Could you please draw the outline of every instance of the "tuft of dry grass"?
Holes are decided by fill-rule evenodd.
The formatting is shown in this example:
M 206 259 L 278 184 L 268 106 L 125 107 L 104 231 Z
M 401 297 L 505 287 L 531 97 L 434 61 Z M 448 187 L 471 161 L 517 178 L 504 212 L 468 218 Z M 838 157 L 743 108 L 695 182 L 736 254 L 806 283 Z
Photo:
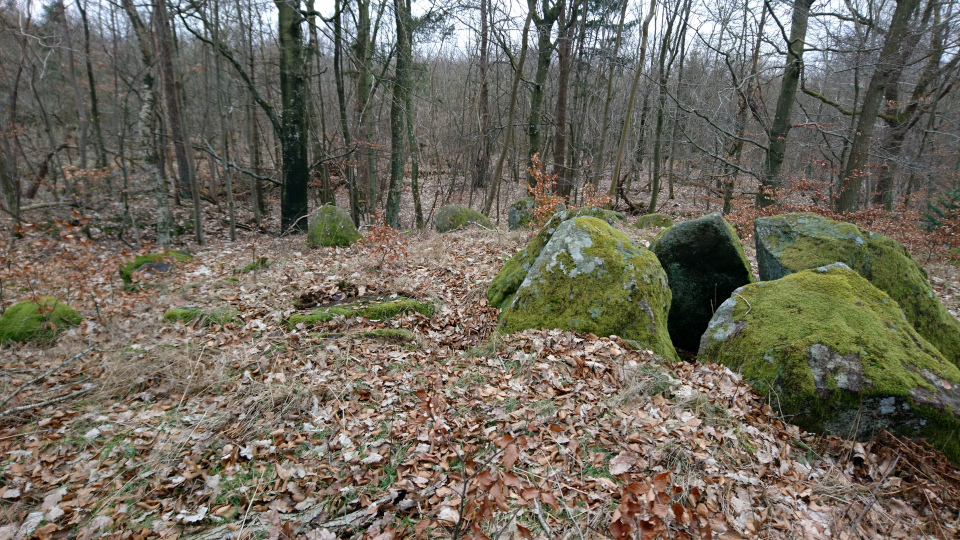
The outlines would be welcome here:
M 159 346 L 148 350 L 129 348 L 124 350 L 105 354 L 102 361 L 101 394 L 121 400 L 138 393 L 149 392 L 153 397 L 161 398 L 179 394 L 184 398 L 227 385 L 231 377 L 229 373 L 230 360 L 226 354 L 208 351 L 204 348 Z

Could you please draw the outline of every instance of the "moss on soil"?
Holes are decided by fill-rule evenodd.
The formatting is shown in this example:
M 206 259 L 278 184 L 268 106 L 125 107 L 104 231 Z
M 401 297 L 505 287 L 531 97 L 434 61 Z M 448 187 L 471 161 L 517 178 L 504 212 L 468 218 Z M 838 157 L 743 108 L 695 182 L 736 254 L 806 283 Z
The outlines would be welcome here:
M 625 235 L 600 219 L 589 217 L 578 217 L 563 224 L 566 243 L 542 253 L 531 270 L 535 277 L 525 280 L 517 292 L 515 300 L 504 310 L 500 329 L 504 334 L 530 328 L 559 328 L 604 336 L 613 334 L 640 342 L 662 356 L 675 360 L 679 359 L 667 332 L 666 324 L 671 298 L 664 272 L 653 253 L 637 246 Z
M 269 267 L 271 263 L 267 257 L 259 257 L 253 262 L 241 268 L 236 269 L 233 271 L 234 275 L 239 274 L 247 273 L 262 269 L 265 269 Z
M 188 254 L 173 250 L 169 250 L 162 253 L 145 254 L 136 256 L 133 260 L 121 265 L 119 272 L 126 288 L 133 288 L 132 274 L 143 265 L 151 263 L 157 263 L 166 261 L 177 262 L 192 261 L 193 257 Z
M 189 323 L 197 320 L 201 326 L 218 325 L 223 325 L 229 323 L 238 323 L 240 319 L 237 311 L 232 309 L 210 310 L 205 310 L 201 308 L 187 307 L 189 308 L 175 308 L 167 310 L 164 314 L 164 320 L 168 322 L 178 322 Z
M 435 306 L 428 302 L 421 302 L 411 299 L 402 298 L 393 301 L 368 304 L 357 303 L 319 308 L 312 310 L 307 314 L 293 314 L 287 320 L 287 326 L 292 329 L 302 322 L 308 326 L 329 321 L 340 315 L 347 317 L 361 317 L 373 320 L 380 320 L 389 319 L 400 314 L 418 312 L 428 317 L 432 316 L 435 310 Z
M 775 393 L 780 409 L 805 430 L 836 432 L 848 424 L 850 411 L 862 413 L 859 435 L 868 437 L 881 428 L 911 436 L 925 436 L 956 462 L 960 457 L 960 440 L 955 434 L 960 422 L 951 412 L 942 413 L 928 406 L 926 396 L 935 388 L 944 395 L 956 393 L 953 403 L 960 404 L 960 370 L 914 330 L 895 301 L 852 270 L 840 267 L 794 273 L 776 281 L 751 284 L 737 290 L 718 310 L 702 340 L 699 360 L 720 362 L 740 372 L 759 393 Z M 875 414 L 887 405 L 890 414 Z M 912 408 L 914 417 L 904 416 Z
M 926 271 L 911 256 L 906 248 L 891 238 L 875 233 L 862 230 L 853 224 L 833 221 L 811 213 L 796 213 L 755 220 L 758 261 L 762 279 L 776 279 L 790 273 L 838 262 L 844 263 L 898 302 L 905 315 L 920 335 L 932 343 L 949 360 L 960 367 L 960 322 L 942 305 L 929 283 Z M 779 235 L 764 233 L 770 229 L 780 230 Z
M 47 342 L 53 340 L 66 328 L 78 325 L 83 319 L 77 311 L 53 297 L 46 296 L 40 298 L 38 302 L 28 301 L 17 303 L 6 310 L 0 318 L 0 343 L 8 341 L 16 341 L 20 342 L 31 341 Z
M 517 290 L 525 278 L 529 269 L 560 224 L 567 220 L 579 217 L 592 217 L 604 220 L 612 226 L 623 219 L 623 215 L 618 212 L 594 207 L 585 207 L 578 209 L 570 209 L 557 212 L 544 226 L 538 234 L 531 239 L 527 246 L 507 261 L 492 282 L 486 293 L 488 304 L 503 310 L 512 302 Z

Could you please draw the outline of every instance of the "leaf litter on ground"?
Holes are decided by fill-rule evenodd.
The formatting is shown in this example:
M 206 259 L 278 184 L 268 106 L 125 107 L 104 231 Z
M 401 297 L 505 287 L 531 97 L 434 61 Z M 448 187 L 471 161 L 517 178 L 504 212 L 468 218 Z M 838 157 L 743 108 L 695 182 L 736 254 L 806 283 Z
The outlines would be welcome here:
M 954 538 L 960 527 L 960 473 L 929 448 L 885 434 L 863 444 L 806 433 L 782 419 L 766 396 L 758 396 L 735 373 L 719 365 L 667 362 L 617 339 L 550 330 L 498 335 L 496 310 L 486 305 L 484 292 L 492 277 L 530 234 L 472 230 L 406 239 L 402 257 L 385 257 L 372 245 L 306 250 L 299 239 L 250 239 L 238 244 L 213 244 L 170 272 L 144 277 L 137 290 L 126 291 L 115 269 L 134 252 L 85 243 L 28 241 L 1 279 L 24 299 L 37 292 L 57 294 L 80 310 L 88 321 L 50 346 L 15 345 L 2 351 L 0 389 L 4 396 L 24 387 L 4 408 L 27 407 L 0 418 L 0 538 L 397 538 L 401 537 L 548 538 Z M 283 321 L 306 306 L 409 295 L 438 306 L 432 318 L 414 312 L 381 321 L 343 316 L 314 326 L 288 329 Z M 238 310 L 240 322 L 209 326 L 161 321 L 164 310 L 185 305 Z M 267 268 L 234 276 L 233 270 L 262 256 L 274 262 Z M 406 329 L 416 340 L 380 339 L 375 331 Z M 49 370 L 51 374 L 34 384 L 24 385 Z

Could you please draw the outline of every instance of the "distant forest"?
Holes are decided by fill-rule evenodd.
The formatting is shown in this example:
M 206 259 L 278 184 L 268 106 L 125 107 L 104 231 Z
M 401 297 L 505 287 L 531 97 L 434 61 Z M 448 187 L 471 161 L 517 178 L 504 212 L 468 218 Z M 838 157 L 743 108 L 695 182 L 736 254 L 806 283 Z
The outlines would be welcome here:
M 575 201 L 595 190 L 636 211 L 655 212 L 680 189 L 691 189 L 727 213 L 742 205 L 760 209 L 788 201 L 840 212 L 864 210 L 928 212 L 930 220 L 960 206 L 960 91 L 960 5 L 937 0 L 792 0 L 530 0 L 526 3 L 339 0 L 319 6 L 312 0 L 152 0 L 59 0 L 47 3 L 7 0 L 0 5 L 0 182 L 5 222 L 17 226 L 26 211 L 62 205 L 85 207 L 142 200 L 155 210 L 157 243 L 169 244 L 175 231 L 171 208 L 193 206 L 192 235 L 203 244 L 203 215 L 214 203 L 234 228 L 260 226 L 274 216 L 281 234 L 304 229 L 310 209 L 329 202 L 348 208 L 355 222 L 368 222 L 378 208 L 390 227 L 421 227 L 435 205 L 455 201 L 486 213 L 501 212 L 503 188 L 555 175 L 554 193 Z M 529 168 L 538 157 L 546 175 Z

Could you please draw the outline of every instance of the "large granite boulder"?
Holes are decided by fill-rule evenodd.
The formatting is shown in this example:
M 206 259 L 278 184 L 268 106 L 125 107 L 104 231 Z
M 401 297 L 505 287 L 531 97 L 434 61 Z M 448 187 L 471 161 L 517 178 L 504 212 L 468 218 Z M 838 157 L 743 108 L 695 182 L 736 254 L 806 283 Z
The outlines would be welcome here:
M 535 202 L 533 197 L 527 197 L 518 200 L 509 206 L 508 213 L 508 226 L 509 230 L 515 230 L 528 227 L 533 223 L 534 217 Z M 554 210 L 558 212 L 566 209 L 566 205 L 562 202 L 557 204 Z
M 52 341 L 65 329 L 79 324 L 82 319 L 81 315 L 74 309 L 53 297 L 45 296 L 36 301 L 26 301 L 15 304 L 5 310 L 0 320 L 0 343 L 11 341 L 25 342 L 30 341 Z
M 357 230 L 349 214 L 345 211 L 332 205 L 323 205 L 310 216 L 307 238 L 306 240 L 308 248 L 338 246 L 348 246 L 360 240 L 362 236 Z
M 775 281 L 758 282 L 739 289 L 719 307 L 702 339 L 699 360 L 722 363 L 739 372 L 760 394 L 767 394 L 794 423 L 808 430 L 865 440 L 881 429 L 914 438 L 924 437 L 946 453 L 955 463 L 960 461 L 960 371 L 910 325 L 897 302 L 841 262 L 792 274 Z
M 835 221 L 810 213 L 794 213 L 754 220 L 758 268 L 761 280 L 775 280 L 788 274 L 837 262 L 843 262 L 899 303 L 908 320 L 920 334 L 940 350 L 947 359 L 960 367 L 960 323 L 938 299 L 928 281 L 926 272 L 910 255 L 906 248 L 886 236 L 862 230 L 853 224 Z
M 666 317 L 670 307 L 671 295 L 665 274 L 655 256 L 648 250 L 635 245 L 628 237 L 602 220 L 590 217 L 578 217 L 561 223 L 534 261 L 514 298 L 502 313 L 501 330 L 508 333 L 530 328 L 556 328 L 605 336 L 614 335 L 633 340 L 674 361 L 678 357 L 666 330 Z
M 577 217 L 593 217 L 606 221 L 609 225 L 614 225 L 623 219 L 623 215 L 618 212 L 595 207 L 584 207 L 577 209 L 568 209 L 557 212 L 544 226 L 541 230 L 528 244 L 525 248 L 508 260 L 492 282 L 486 294 L 487 302 L 492 306 L 503 309 L 512 301 L 513 297 L 520 285 L 524 280 L 530 267 L 539 255 L 541 250 L 548 242 L 561 223 Z
M 682 349 L 693 351 L 698 349 L 701 337 L 716 309 L 735 289 L 754 281 L 750 265 L 744 253 L 742 245 L 733 228 L 718 212 L 700 218 L 681 222 L 666 230 L 654 240 L 650 247 L 659 260 L 666 273 L 673 298 L 668 319 L 668 330 L 674 345 Z
M 466 207 L 452 205 L 448 205 L 440 208 L 434 217 L 434 224 L 438 232 L 443 233 L 468 226 L 472 224 L 477 224 L 486 228 L 491 228 L 493 227 L 489 219 L 481 213 Z

